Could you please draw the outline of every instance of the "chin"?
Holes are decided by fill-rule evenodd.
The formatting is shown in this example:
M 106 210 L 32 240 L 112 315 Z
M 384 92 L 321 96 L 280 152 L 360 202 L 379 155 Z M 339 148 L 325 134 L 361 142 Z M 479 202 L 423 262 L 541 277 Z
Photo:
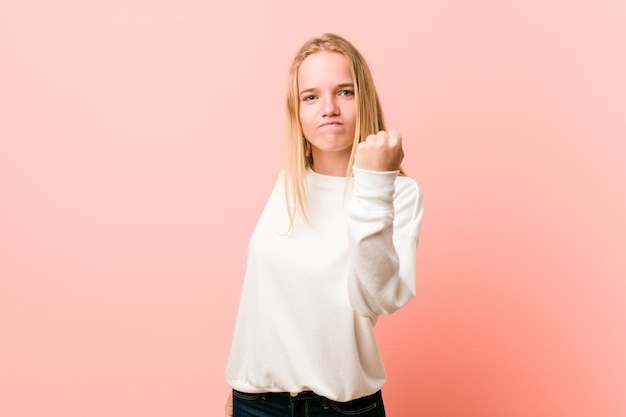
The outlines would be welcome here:
M 328 139 L 323 139 L 318 142 L 319 144 L 318 149 L 326 151 L 342 151 L 351 148 L 353 143 L 352 139 L 348 140 L 344 138 L 332 138 Z

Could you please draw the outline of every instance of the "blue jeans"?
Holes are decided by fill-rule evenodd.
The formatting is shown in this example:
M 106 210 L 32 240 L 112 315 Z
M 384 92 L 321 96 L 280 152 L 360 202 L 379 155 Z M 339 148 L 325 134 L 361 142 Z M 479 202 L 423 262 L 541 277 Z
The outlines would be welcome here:
M 385 417 L 385 414 L 381 391 L 374 394 L 346 402 L 337 402 L 309 391 L 301 393 L 294 397 L 287 393 L 272 393 L 250 394 L 233 390 L 233 417 L 342 417 L 346 416 L 361 417 Z

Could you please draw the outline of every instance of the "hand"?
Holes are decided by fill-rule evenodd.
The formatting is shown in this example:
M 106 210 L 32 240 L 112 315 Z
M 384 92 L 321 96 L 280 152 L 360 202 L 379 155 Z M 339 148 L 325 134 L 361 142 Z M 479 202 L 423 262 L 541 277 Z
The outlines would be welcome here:
M 233 413 L 233 407 L 232 390 L 227 399 L 227 401 L 225 407 L 225 417 L 232 417 Z
M 381 131 L 376 134 L 369 135 L 365 140 L 358 144 L 355 156 L 354 166 L 357 168 L 374 171 L 391 171 L 398 170 L 404 155 L 401 136 L 398 132 L 391 130 L 387 132 Z

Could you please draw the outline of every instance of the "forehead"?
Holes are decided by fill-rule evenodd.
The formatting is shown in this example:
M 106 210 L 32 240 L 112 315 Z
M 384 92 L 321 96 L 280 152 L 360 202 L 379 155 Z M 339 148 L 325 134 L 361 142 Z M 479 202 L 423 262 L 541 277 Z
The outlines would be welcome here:
M 303 61 L 298 72 L 298 83 L 300 88 L 309 88 L 322 87 L 326 85 L 337 85 L 352 82 L 352 76 L 347 58 L 341 53 L 325 51 L 321 51 L 308 56 Z

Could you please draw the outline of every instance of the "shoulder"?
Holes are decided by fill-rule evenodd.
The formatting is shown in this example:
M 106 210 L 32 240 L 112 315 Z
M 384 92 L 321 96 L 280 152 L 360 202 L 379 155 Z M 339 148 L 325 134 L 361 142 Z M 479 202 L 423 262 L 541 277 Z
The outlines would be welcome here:
M 413 178 L 406 176 L 398 176 L 395 181 L 396 196 L 400 196 L 408 198 L 417 199 L 421 199 L 423 194 L 421 186 Z
M 407 211 L 411 212 L 411 217 L 417 217 L 423 209 L 423 192 L 419 183 L 410 177 L 406 176 L 398 176 L 395 181 L 394 206 L 396 211 Z

